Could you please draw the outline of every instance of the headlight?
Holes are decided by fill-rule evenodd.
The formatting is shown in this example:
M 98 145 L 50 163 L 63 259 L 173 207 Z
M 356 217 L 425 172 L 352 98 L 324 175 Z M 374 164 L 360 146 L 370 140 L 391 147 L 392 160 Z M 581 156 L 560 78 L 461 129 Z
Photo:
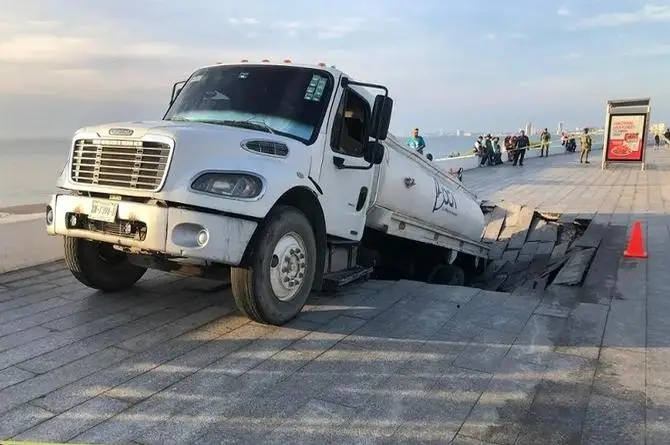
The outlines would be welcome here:
M 197 178 L 191 185 L 192 189 L 202 192 L 218 195 L 237 198 L 250 199 L 257 197 L 262 192 L 262 182 L 260 178 L 249 174 L 235 173 L 205 173 Z

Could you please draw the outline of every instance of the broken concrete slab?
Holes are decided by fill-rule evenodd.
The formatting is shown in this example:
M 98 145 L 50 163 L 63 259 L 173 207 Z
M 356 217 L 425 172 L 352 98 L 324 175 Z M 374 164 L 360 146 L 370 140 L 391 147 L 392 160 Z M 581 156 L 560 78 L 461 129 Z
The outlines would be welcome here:
M 499 236 L 503 226 L 505 219 L 507 213 L 505 209 L 501 207 L 497 207 L 489 214 L 491 215 L 488 223 L 485 229 L 483 234 L 482 241 L 487 242 L 493 242 L 497 240 Z
M 531 227 L 527 240 L 530 241 L 542 241 L 551 242 L 555 243 L 557 239 L 558 233 L 558 224 L 548 222 L 541 218 L 536 217 Z
M 565 257 L 568 248 L 570 243 L 568 242 L 562 242 L 564 243 L 557 244 L 552 251 L 550 259 L 550 263 L 553 263 L 559 261 L 563 258 Z
M 508 249 L 519 249 L 523 247 L 535 213 L 533 208 L 523 206 L 519 214 L 516 224 L 518 230 L 515 234 L 511 236 L 510 241 L 508 245 Z
M 575 285 L 580 285 L 595 253 L 596 249 L 594 248 L 586 248 L 588 249 L 578 250 L 571 254 L 568 260 L 558 273 L 552 284 Z
M 554 249 L 555 247 L 555 242 L 548 242 L 544 241 L 546 242 L 540 242 L 535 253 L 535 255 L 543 255 L 545 254 L 550 255 Z
M 530 241 L 525 243 L 521 249 L 520 254 L 521 255 L 531 255 L 531 256 L 535 254 L 538 248 L 540 243 L 537 241 Z
M 576 239 L 571 247 L 597 248 L 607 231 L 608 226 L 596 224 L 589 224 L 582 236 Z
M 517 260 L 518 255 L 519 251 L 513 250 L 506 250 L 501 257 L 502 260 L 505 260 L 509 262 L 513 262 Z

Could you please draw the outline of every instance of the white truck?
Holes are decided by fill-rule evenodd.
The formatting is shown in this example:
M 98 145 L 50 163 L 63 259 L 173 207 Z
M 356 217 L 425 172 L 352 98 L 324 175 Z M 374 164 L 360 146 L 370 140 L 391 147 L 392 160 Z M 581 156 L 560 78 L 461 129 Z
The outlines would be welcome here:
M 331 290 L 371 274 L 463 285 L 464 275 L 481 270 L 489 248 L 479 242 L 485 223 L 478 199 L 458 182 L 388 134 L 393 102 L 384 86 L 355 81 L 334 67 L 301 65 L 283 62 L 219 64 L 198 69 L 185 81 L 174 84 L 168 110 L 161 121 L 107 124 L 79 129 L 74 136 L 70 154 L 57 182 L 62 192 L 52 196 L 46 210 L 47 233 L 64 236 L 65 261 L 75 277 L 85 285 L 108 293 L 131 288 L 150 268 L 225 280 L 229 279 L 236 304 L 248 317 L 263 323 L 282 324 L 299 314 L 312 290 Z M 368 90 L 382 92 L 374 97 Z

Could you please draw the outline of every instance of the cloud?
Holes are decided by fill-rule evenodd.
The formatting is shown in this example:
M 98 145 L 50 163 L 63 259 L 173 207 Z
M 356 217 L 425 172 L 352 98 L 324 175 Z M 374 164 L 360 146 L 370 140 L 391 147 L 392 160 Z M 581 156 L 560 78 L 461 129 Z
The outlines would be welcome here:
M 254 25 L 261 24 L 259 20 L 255 18 L 237 18 L 233 17 L 228 19 L 228 23 L 232 25 Z
M 271 24 L 272 27 L 284 30 L 289 36 L 294 37 L 300 35 L 315 36 L 319 39 L 341 39 L 364 30 L 363 26 L 365 21 L 363 18 L 345 18 L 340 20 L 328 21 L 277 21 Z
M 646 4 L 643 8 L 636 11 L 626 12 L 614 12 L 602 13 L 576 21 L 575 27 L 580 28 L 596 28 L 613 27 L 643 23 L 660 22 L 670 21 L 670 5 L 660 5 Z
M 487 41 L 496 41 L 498 37 L 495 33 L 488 33 L 483 36 L 483 39 Z
M 556 11 L 557 15 L 562 16 L 570 16 L 571 14 L 571 10 L 566 7 L 561 7 Z

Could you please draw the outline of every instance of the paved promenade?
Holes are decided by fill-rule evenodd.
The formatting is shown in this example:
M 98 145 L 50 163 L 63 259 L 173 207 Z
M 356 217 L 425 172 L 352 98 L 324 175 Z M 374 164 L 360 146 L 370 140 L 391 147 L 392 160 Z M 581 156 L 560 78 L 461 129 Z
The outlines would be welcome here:
M 250 322 L 236 312 L 229 291 L 211 282 L 150 272 L 135 289 L 120 295 L 100 295 L 78 284 L 60 262 L 0 275 L 0 439 L 119 444 L 437 444 L 482 445 L 529 444 L 669 444 L 670 438 L 670 287 L 666 278 L 670 263 L 670 235 L 666 213 L 670 206 L 670 156 L 651 152 L 648 172 L 622 168 L 601 173 L 598 161 L 580 166 L 575 155 L 528 160 L 522 168 L 507 166 L 465 172 L 465 182 L 489 199 L 502 199 L 576 217 L 590 217 L 606 231 L 582 289 L 539 297 L 406 282 L 367 282 L 334 296 L 314 296 L 306 310 L 289 325 L 278 329 Z M 621 260 L 628 226 L 633 219 L 643 219 L 649 254 L 648 260 Z

